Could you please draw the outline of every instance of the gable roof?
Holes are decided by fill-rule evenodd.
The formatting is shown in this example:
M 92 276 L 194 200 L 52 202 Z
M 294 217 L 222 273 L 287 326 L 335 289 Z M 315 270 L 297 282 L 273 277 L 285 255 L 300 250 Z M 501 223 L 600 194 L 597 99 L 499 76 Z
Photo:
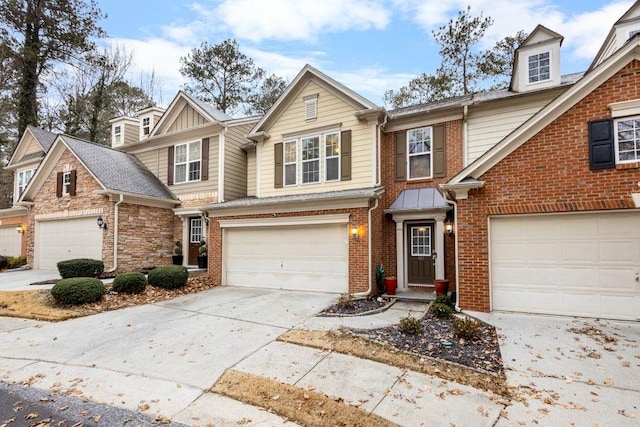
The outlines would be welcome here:
M 615 22 L 594 58 L 588 69 L 590 71 L 603 61 L 606 54 L 615 42 L 616 37 L 617 27 L 628 22 L 638 19 L 638 15 L 640 15 L 640 1 L 635 1 L 633 5 Z
M 594 69 L 587 73 L 573 86 L 561 94 L 521 125 L 450 180 L 444 187 L 461 183 L 468 178 L 478 178 L 559 117 L 630 62 L 640 58 L 640 35 L 636 35 L 622 48 L 608 58 Z
M 41 158 L 48 152 L 58 134 L 30 125 L 28 125 L 18 143 L 7 165 L 8 167 L 14 163 L 19 163 L 36 159 Z M 24 145 L 28 135 L 31 135 L 42 148 L 42 152 L 32 153 L 23 155 L 18 159 L 19 154 L 24 152 L 28 147 L 21 147 Z
M 61 134 L 56 139 L 22 196 L 20 200 L 31 200 L 59 160 L 65 148 L 69 149 L 103 188 L 104 190 L 156 199 L 163 199 L 171 201 L 178 201 L 174 194 L 148 169 L 133 155 L 87 141 Z
M 306 64 L 281 95 L 262 118 L 258 122 L 250 132 L 248 136 L 249 138 L 258 136 L 260 132 L 265 132 L 275 120 L 279 117 L 298 94 L 299 91 L 312 79 L 313 79 L 326 89 L 339 96 L 344 100 L 358 110 L 377 109 L 378 106 L 337 81 L 308 64 Z
M 45 153 L 49 151 L 55 140 L 58 134 L 51 132 L 45 130 L 28 124 L 27 128 L 42 147 Z
M 539 44 L 545 44 L 553 41 L 557 41 L 561 47 L 564 38 L 562 35 L 542 25 L 538 24 L 534 29 L 516 50 L 515 50 L 513 59 L 512 70 L 509 86 L 509 90 L 512 91 L 514 87 L 518 73 L 519 57 L 521 51 Z
M 211 105 L 192 96 L 181 90 L 180 90 L 169 105 L 160 119 L 153 128 L 149 136 L 150 137 L 155 136 L 162 127 L 168 123 L 171 124 L 180 113 L 182 110 L 180 101 L 183 101 L 190 105 L 204 117 L 211 122 L 216 123 L 222 123 L 233 119 L 232 117 L 215 108 Z

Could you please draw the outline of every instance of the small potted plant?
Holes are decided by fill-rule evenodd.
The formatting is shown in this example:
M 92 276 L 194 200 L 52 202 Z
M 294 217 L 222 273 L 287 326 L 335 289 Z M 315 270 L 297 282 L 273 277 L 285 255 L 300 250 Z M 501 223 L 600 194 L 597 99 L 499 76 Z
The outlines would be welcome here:
M 198 267 L 202 269 L 207 268 L 208 252 L 206 241 L 203 238 L 200 242 L 199 252 L 198 259 Z
M 179 240 L 175 241 L 174 254 L 172 257 L 172 260 L 174 265 L 183 265 L 183 257 L 182 242 Z

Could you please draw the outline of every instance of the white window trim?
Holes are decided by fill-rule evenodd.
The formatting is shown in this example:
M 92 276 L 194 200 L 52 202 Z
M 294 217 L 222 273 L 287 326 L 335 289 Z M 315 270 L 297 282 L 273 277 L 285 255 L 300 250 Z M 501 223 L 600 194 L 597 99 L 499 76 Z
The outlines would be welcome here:
M 425 127 L 411 129 L 406 132 L 406 144 L 407 168 L 406 173 L 407 181 L 412 181 L 428 179 L 433 179 L 433 171 L 434 167 L 433 162 L 434 158 L 433 151 L 433 126 L 427 126 Z M 410 145 L 409 133 L 425 129 L 429 129 L 431 136 L 431 148 L 429 152 L 426 152 L 414 154 L 410 154 L 409 143 Z M 430 175 L 428 176 L 417 177 L 411 178 L 410 158 L 429 154 L 430 158 Z
M 191 218 L 190 220 L 190 224 L 189 243 L 194 244 L 200 244 L 201 240 L 203 239 L 204 233 L 202 218 Z M 193 232 L 194 228 L 194 222 L 198 223 L 200 224 L 195 227 L 195 229 L 199 229 L 200 233 L 200 238 L 195 241 L 194 242 L 193 236 L 194 236 Z
M 29 183 L 35 172 L 36 168 L 30 168 L 32 169 L 27 169 L 17 172 L 16 181 L 16 196 L 17 194 L 16 201 L 26 189 Z M 23 185 L 21 192 L 20 180 L 20 176 L 22 176 Z
M 622 117 L 614 120 L 613 127 L 614 137 L 615 159 L 615 164 L 631 164 L 640 163 L 640 154 L 636 159 L 630 160 L 620 160 L 619 144 L 618 135 L 618 123 L 620 122 L 634 120 L 640 120 L 640 116 L 633 116 L 629 117 Z
M 186 184 L 190 183 L 199 182 L 202 180 L 202 145 L 200 140 L 179 144 L 174 145 L 174 185 Z M 196 161 L 200 161 L 200 174 L 198 179 L 189 180 L 189 164 Z M 199 159 L 189 159 L 189 146 L 195 143 L 200 144 L 200 155 Z M 177 147 L 186 145 L 186 161 L 178 163 L 176 159 L 177 153 Z M 185 164 L 186 166 L 185 181 L 177 181 L 177 166 Z
M 322 133 L 302 135 L 294 139 L 288 139 L 283 141 L 283 187 L 289 187 L 313 185 L 328 183 L 340 182 L 341 178 L 341 159 L 342 155 L 341 138 L 341 133 L 340 129 L 332 129 Z M 338 178 L 330 180 L 326 179 L 326 162 L 327 158 L 326 153 L 326 135 L 337 134 L 338 137 L 339 155 L 330 158 L 338 158 Z M 319 138 L 319 155 L 318 159 L 310 160 L 302 160 L 302 140 L 309 138 Z M 319 180 L 315 182 L 311 182 L 303 183 L 302 166 L 304 162 L 319 161 Z M 295 184 L 286 184 L 286 165 L 296 164 L 296 180 Z M 296 143 L 296 162 L 286 162 L 286 143 Z
M 141 135 L 143 136 L 147 136 L 150 134 L 151 130 L 151 117 L 149 116 L 147 117 L 143 117 L 141 121 Z M 149 121 L 148 122 L 148 123 L 145 127 L 145 120 Z M 145 129 L 147 130 L 145 133 Z
M 322 149 L 322 141 L 323 139 L 321 135 L 314 135 L 300 138 L 300 179 L 301 185 L 311 185 L 315 184 L 322 183 L 323 170 L 322 169 L 322 160 L 323 156 L 321 151 Z M 303 148 L 302 140 L 309 139 L 313 139 L 318 138 L 318 157 L 313 159 L 303 160 L 302 152 Z M 304 182 L 304 168 L 303 166 L 307 163 L 312 163 L 317 161 L 318 165 L 318 180 L 314 181 Z
M 549 50 L 531 54 L 527 56 L 526 67 L 526 77 L 527 85 L 534 85 L 552 80 L 552 54 L 551 50 Z M 547 53 L 549 58 L 549 78 L 545 79 L 540 79 L 534 82 L 530 81 L 530 75 L 531 77 L 529 66 L 529 61 L 532 56 L 538 56 Z M 540 74 L 538 71 L 538 76 Z M 539 71 L 539 66 L 538 69 Z
M 411 231 L 410 235 L 411 243 L 410 241 L 411 251 L 411 257 L 428 256 L 432 256 L 433 252 L 432 243 L 432 226 L 424 226 L 425 230 L 426 237 L 427 241 L 425 246 L 429 249 L 427 254 L 419 254 L 414 252 L 414 246 L 413 242 L 414 234 L 413 235 L 414 230 L 420 230 L 423 226 L 410 226 Z
M 68 195 L 70 194 L 71 176 L 71 172 L 64 172 L 62 176 L 62 195 Z
M 118 144 L 122 143 L 122 125 L 116 125 L 115 127 L 114 125 L 113 142 L 114 144 Z

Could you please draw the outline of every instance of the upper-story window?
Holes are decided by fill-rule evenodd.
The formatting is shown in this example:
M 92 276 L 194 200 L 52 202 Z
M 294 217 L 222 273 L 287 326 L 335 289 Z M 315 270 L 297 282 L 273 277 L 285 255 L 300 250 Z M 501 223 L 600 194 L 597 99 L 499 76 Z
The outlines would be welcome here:
M 302 184 L 312 183 L 316 183 L 320 181 L 320 137 L 317 136 L 303 138 L 301 139 L 302 161 Z
M 28 169 L 30 170 L 19 171 L 17 177 L 17 192 L 18 192 L 17 196 L 20 197 L 26 188 L 29 182 L 35 171 L 35 169 Z
M 174 184 L 196 181 L 201 180 L 201 142 L 199 141 L 177 145 L 175 146 L 174 157 Z
M 305 120 L 312 120 L 317 118 L 317 103 L 318 97 L 317 95 L 318 94 L 304 97 L 304 108 Z
M 340 133 L 335 131 L 322 134 L 302 137 L 298 140 L 284 141 L 284 186 L 290 186 L 300 184 L 309 184 L 340 180 L 340 165 L 341 161 L 340 142 Z M 301 172 L 298 177 L 298 169 Z
M 122 126 L 119 125 L 114 127 L 114 130 L 113 141 L 116 145 L 117 144 L 121 143 L 122 139 Z
M 71 172 L 64 172 L 62 176 L 62 195 L 66 195 L 70 194 L 71 180 Z
M 550 52 L 547 51 L 542 53 L 529 56 L 528 61 L 528 79 L 529 83 L 541 82 L 550 79 Z
M 288 141 L 284 143 L 284 185 L 295 185 L 297 182 L 297 141 Z
M 428 178 L 432 176 L 432 127 L 425 127 L 407 131 L 408 175 L 409 179 Z
M 339 132 L 324 134 L 325 158 L 325 181 L 335 181 L 340 179 L 340 145 Z
M 640 116 L 636 116 L 634 117 L 616 120 L 614 128 L 615 130 L 615 140 L 616 162 L 621 163 L 640 162 Z
M 143 135 L 149 135 L 150 131 L 150 117 L 146 117 L 142 119 L 142 131 Z

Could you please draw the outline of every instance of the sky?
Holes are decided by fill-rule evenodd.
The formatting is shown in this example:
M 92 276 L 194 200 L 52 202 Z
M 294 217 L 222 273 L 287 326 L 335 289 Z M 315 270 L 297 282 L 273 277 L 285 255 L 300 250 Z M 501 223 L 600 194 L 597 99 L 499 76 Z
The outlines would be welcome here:
M 204 42 L 217 44 L 228 38 L 236 38 L 242 52 L 252 58 L 258 66 L 291 82 L 306 63 L 310 64 L 378 105 L 382 105 L 386 90 L 396 90 L 421 73 L 433 73 L 441 62 L 432 33 L 470 5 L 472 14 L 492 17 L 494 23 L 487 31 L 480 47 L 490 49 L 496 41 L 521 30 L 531 32 L 539 23 L 565 36 L 561 51 L 561 73 L 566 74 L 586 70 L 613 24 L 634 2 L 630 0 L 202 0 L 192 1 L 170 0 L 97 0 L 98 6 L 108 17 L 99 23 L 110 37 L 102 43 L 123 46 L 135 56 L 128 78 L 136 84 L 154 72 L 160 83 L 161 91 L 155 100 L 166 106 L 185 82 L 179 71 L 179 59 Z

